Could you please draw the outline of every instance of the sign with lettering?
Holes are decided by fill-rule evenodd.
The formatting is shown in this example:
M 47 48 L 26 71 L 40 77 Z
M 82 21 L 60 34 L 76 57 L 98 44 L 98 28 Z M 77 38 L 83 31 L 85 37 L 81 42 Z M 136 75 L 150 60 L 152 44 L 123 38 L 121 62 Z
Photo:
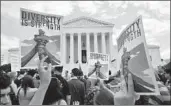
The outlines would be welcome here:
M 21 15 L 20 22 L 21 34 L 20 34 L 22 39 L 21 40 L 21 45 L 20 43 L 21 49 L 21 67 L 24 68 L 37 68 L 37 63 L 40 58 L 39 57 L 42 52 L 43 55 L 43 53 L 49 56 L 48 60 L 53 60 L 52 65 L 56 65 L 60 63 L 61 57 L 60 59 L 61 52 L 60 54 L 61 46 L 62 44 L 60 35 L 62 35 L 62 26 L 63 16 L 46 13 L 39 12 L 26 9 L 22 8 L 20 8 L 20 17 Z
M 88 73 L 89 77 L 93 78 L 108 79 L 109 71 L 109 55 L 107 54 L 97 53 L 91 52 L 87 55 L 89 55 L 88 64 L 89 62 L 89 69 Z M 95 64 L 99 63 L 97 64 L 101 67 L 96 70 L 94 70 L 95 66 Z
M 126 84 L 126 89 L 128 85 L 127 80 L 128 82 L 128 73 L 131 73 L 133 78 L 135 92 L 141 95 L 155 95 L 157 92 L 159 95 L 159 92 L 153 69 L 151 64 L 149 55 L 146 41 L 143 27 L 142 18 L 140 15 L 136 20 L 125 28 L 121 33 L 117 40 L 118 52 L 119 55 L 117 61 L 117 69 L 121 71 L 124 76 L 124 77 Z
M 47 14 L 43 13 L 30 10 L 22 8 L 20 9 L 21 15 L 21 25 L 23 26 L 27 26 L 39 28 L 45 27 L 50 30 L 59 30 L 57 31 L 61 30 L 62 20 L 63 20 L 63 16 L 57 15 Z

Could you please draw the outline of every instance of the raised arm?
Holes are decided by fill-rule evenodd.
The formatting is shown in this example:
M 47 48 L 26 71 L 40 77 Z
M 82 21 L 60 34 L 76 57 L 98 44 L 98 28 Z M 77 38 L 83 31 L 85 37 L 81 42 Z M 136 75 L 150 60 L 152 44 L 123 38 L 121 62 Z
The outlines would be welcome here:
M 52 63 L 48 64 L 48 68 L 46 71 L 43 65 L 45 60 L 47 59 L 47 55 L 46 57 L 43 57 L 40 61 L 38 65 L 38 71 L 40 78 L 40 85 L 34 96 L 31 101 L 29 105 L 42 105 L 44 98 L 46 92 L 50 83 L 51 79 L 51 66 L 52 68 L 51 64 Z

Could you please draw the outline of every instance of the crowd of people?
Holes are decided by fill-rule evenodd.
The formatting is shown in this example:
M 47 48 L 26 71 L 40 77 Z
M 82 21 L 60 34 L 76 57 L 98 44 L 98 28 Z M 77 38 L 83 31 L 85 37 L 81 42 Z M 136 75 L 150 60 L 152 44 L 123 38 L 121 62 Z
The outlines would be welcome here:
M 69 71 L 66 71 L 64 77 L 62 74 L 63 70 L 63 66 L 52 67 L 51 63 L 47 64 L 47 66 L 44 66 L 44 63 L 47 58 L 46 56 L 39 62 L 37 70 L 30 70 L 26 71 L 21 69 L 18 73 L 16 72 L 11 72 L 7 73 L 1 70 L 0 73 L 0 105 L 144 105 L 171 104 L 170 97 L 171 90 L 170 89 L 171 78 L 170 76 L 171 72 L 170 69 L 165 69 L 157 71 L 156 76 L 156 80 L 157 80 L 160 92 L 160 95 L 141 95 L 137 95 L 134 91 L 134 86 L 131 74 L 128 74 L 128 89 L 126 94 L 121 93 L 123 92 L 114 93 L 111 88 L 110 85 L 111 82 L 117 79 L 113 78 L 115 76 L 110 76 L 109 80 L 102 80 L 98 78 L 96 79 L 92 79 L 88 76 L 84 75 L 83 71 L 79 68 L 72 68 L 70 77 L 68 77 Z M 99 67 L 96 64 L 94 70 L 98 70 Z

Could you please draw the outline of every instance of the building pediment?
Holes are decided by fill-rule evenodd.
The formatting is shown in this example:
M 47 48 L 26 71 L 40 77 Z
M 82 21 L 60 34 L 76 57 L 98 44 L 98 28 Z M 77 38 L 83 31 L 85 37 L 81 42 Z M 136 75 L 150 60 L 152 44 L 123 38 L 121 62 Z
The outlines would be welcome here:
M 103 26 L 101 27 L 106 26 L 107 27 L 108 26 L 112 27 L 115 25 L 111 23 L 110 23 L 95 19 L 88 17 L 78 17 L 80 18 L 76 18 L 63 23 L 63 26 L 66 27 L 96 27 Z

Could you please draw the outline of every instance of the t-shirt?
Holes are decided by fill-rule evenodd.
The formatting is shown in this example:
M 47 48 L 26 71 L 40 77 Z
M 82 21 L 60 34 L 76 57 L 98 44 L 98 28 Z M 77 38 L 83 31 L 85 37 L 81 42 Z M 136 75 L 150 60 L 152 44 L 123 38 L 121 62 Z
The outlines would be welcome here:
M 63 95 L 65 100 L 66 100 L 66 96 L 69 95 L 70 95 L 69 86 L 67 81 L 60 75 L 55 75 L 55 77 L 59 79 L 62 84 L 63 88 L 62 87 L 61 91 Z
M 96 105 L 114 105 L 114 95 L 107 89 L 109 88 L 101 88 L 97 94 L 96 97 L 95 101 Z
M 80 105 L 84 105 L 84 101 L 85 91 L 85 86 L 83 82 L 78 79 L 72 79 L 68 82 L 71 96 L 71 103 L 70 104 L 72 105 L 74 101 L 79 101 Z

